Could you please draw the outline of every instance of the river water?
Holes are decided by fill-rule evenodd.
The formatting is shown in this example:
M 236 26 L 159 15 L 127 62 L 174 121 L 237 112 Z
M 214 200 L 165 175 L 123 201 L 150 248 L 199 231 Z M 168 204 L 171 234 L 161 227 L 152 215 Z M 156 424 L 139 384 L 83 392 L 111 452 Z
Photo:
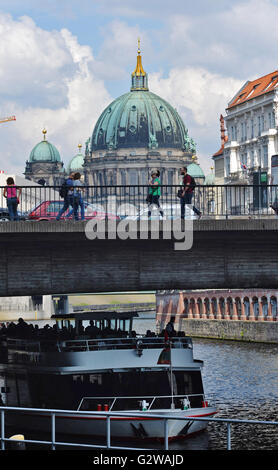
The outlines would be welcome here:
M 216 417 L 223 418 L 271 421 L 278 421 L 278 345 L 219 340 L 193 338 L 193 344 L 194 358 L 204 361 L 204 365 L 202 374 L 205 393 L 208 397 L 212 397 L 219 411 Z M 278 450 L 278 427 L 271 425 L 256 425 L 232 424 L 231 445 L 233 450 Z M 169 449 L 178 451 L 191 450 L 227 450 L 227 439 L 226 424 L 213 423 L 208 425 L 207 430 L 200 434 L 185 440 L 170 443 Z M 147 329 L 155 331 L 155 318 L 147 318 L 145 313 L 143 317 L 134 321 L 134 328 L 138 334 L 145 333 Z M 143 447 L 155 448 L 153 444 L 147 446 L 144 442 Z M 156 448 L 162 448 L 157 443 Z
M 278 345 L 207 339 L 193 338 L 193 344 L 194 358 L 205 361 L 202 374 L 205 394 L 212 398 L 220 411 L 215 417 L 221 418 L 242 419 L 268 421 L 278 421 Z M 232 424 L 231 439 L 231 447 L 235 450 L 278 450 L 278 426 Z M 170 449 L 190 449 L 225 450 L 227 446 L 227 439 L 226 424 L 210 424 L 207 430 L 198 436 L 182 441 L 170 444 Z M 142 331 L 146 327 L 154 330 L 154 322 L 138 320 L 135 330 Z

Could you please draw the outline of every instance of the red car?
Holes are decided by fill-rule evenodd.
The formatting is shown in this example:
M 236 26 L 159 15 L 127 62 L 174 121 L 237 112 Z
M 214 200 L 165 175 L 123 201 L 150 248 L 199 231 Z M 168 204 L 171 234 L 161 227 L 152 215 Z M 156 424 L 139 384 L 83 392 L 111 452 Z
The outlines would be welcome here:
M 47 221 L 55 220 L 59 212 L 64 205 L 64 201 L 44 201 L 31 211 L 28 215 L 28 220 Z M 106 218 L 115 220 L 120 220 L 119 216 L 112 214 L 108 214 L 98 209 L 102 208 L 95 205 L 84 202 L 85 206 L 85 220 L 89 220 L 93 218 L 102 219 Z M 69 218 L 68 216 L 71 210 L 72 212 L 72 207 L 69 207 L 66 212 L 63 213 L 60 220 L 71 220 L 74 218 L 72 213 Z M 78 213 L 80 220 L 81 218 L 80 211 L 80 207 Z

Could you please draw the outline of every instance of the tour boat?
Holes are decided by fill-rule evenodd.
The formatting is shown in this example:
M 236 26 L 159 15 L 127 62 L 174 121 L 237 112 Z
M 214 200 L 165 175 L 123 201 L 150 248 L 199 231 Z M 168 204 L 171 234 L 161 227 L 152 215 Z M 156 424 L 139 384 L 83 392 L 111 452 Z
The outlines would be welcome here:
M 17 426 L 18 430 L 50 431 L 50 409 L 59 410 L 55 419 L 56 433 L 88 436 L 105 436 L 107 431 L 107 412 L 111 412 L 110 421 L 111 438 L 124 439 L 163 440 L 165 430 L 163 417 L 167 416 L 168 436 L 170 440 L 187 437 L 206 428 L 207 421 L 192 420 L 192 418 L 211 417 L 217 413 L 217 409 L 204 395 L 201 371 L 203 362 L 194 358 L 191 338 L 179 333 L 157 335 L 148 331 L 145 335 L 138 335 L 132 329 L 134 317 L 139 317 L 133 310 L 80 312 L 62 315 L 54 315 L 55 325 L 51 328 L 36 330 L 25 327 L 19 332 L 15 330 L 1 335 L 0 361 L 0 373 L 3 380 L 2 399 L 6 407 L 34 408 L 35 411 L 25 410 L 6 413 L 6 422 L 10 425 Z M 71 414 L 72 409 L 78 413 Z

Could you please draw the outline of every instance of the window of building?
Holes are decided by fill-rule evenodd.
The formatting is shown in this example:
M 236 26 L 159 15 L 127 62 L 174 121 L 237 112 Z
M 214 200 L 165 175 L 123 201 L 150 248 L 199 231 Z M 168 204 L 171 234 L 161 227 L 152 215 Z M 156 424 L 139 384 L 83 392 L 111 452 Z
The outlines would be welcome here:
M 261 166 L 261 149 L 259 146 L 258 151 L 258 165 Z
M 228 157 L 226 157 L 226 176 L 229 176 L 230 174 L 230 158 Z
M 121 185 L 124 185 L 125 187 L 126 183 L 126 172 L 125 170 L 121 170 Z
M 168 183 L 169 185 L 173 185 L 173 171 L 169 171 L 168 174 Z
M 269 128 L 275 128 L 275 115 L 274 111 L 270 112 L 268 114 L 268 124 Z
M 234 126 L 231 126 L 231 140 L 235 140 L 235 137 Z
M 263 157 L 262 166 L 263 168 L 267 168 L 268 166 L 268 148 L 266 144 L 264 147 L 263 145 Z
M 137 170 L 130 170 L 129 173 L 129 184 L 132 185 L 138 185 L 138 175 Z
M 258 135 L 262 134 L 261 133 L 261 116 L 258 116 Z
M 254 138 L 254 121 L 255 120 L 251 119 L 251 138 Z
M 242 164 L 247 166 L 247 153 L 245 152 L 241 154 L 241 162 Z
M 250 162 L 250 167 L 253 167 L 254 165 L 254 150 L 251 150 L 249 154 Z
M 269 128 L 272 128 L 272 115 L 270 111 L 268 114 L 268 124 Z

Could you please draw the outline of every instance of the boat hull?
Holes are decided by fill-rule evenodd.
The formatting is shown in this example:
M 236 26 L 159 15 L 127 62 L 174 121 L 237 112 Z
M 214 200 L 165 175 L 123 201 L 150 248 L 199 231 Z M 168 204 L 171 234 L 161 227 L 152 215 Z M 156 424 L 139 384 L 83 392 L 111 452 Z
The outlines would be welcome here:
M 156 410 L 145 412 L 143 417 L 138 416 L 138 410 L 134 416 L 130 416 L 131 412 L 126 412 L 129 416 L 110 417 L 110 432 L 112 438 L 123 439 L 164 440 L 165 436 L 164 419 L 157 417 L 151 415 L 158 415 L 170 417 L 168 420 L 168 436 L 169 440 L 180 438 L 184 438 L 204 430 L 207 426 L 208 421 L 203 421 L 193 420 L 190 418 L 210 418 L 217 413 L 217 409 L 213 407 L 182 410 Z M 107 420 L 104 412 L 99 412 L 98 415 L 76 414 L 65 414 L 58 412 L 55 418 L 55 432 L 64 435 L 105 437 L 107 432 Z M 30 413 L 25 412 L 7 413 L 6 423 L 14 427 L 20 432 L 29 431 L 51 432 L 51 413 L 40 413 L 39 411 Z M 176 416 L 183 419 L 174 419 Z

